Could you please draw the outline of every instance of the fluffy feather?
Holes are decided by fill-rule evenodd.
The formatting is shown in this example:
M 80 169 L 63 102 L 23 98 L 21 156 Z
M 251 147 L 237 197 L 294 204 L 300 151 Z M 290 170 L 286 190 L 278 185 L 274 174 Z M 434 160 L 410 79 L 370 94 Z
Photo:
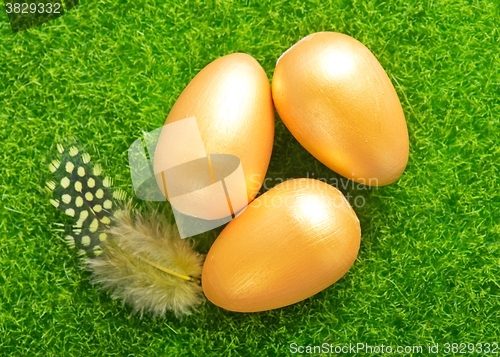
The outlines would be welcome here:
M 156 211 L 146 218 L 128 208 L 115 215 L 115 221 L 108 231 L 110 237 L 102 247 L 104 253 L 97 258 L 87 259 L 87 266 L 92 272 L 92 282 L 101 284 L 103 288 L 111 290 L 113 298 L 123 300 L 124 304 L 131 304 L 134 313 L 149 313 L 153 316 L 163 316 L 168 311 L 173 311 L 177 317 L 191 313 L 192 309 L 204 301 L 203 291 L 197 279 L 201 276 L 203 256 L 195 252 L 190 241 L 181 239 L 177 231 Z M 181 278 L 163 270 L 169 270 L 185 276 Z
M 156 211 L 146 216 L 141 215 L 133 208 L 132 203 L 124 204 L 125 195 L 123 191 L 112 188 L 112 180 L 108 177 L 103 178 L 100 166 L 96 164 L 92 167 L 90 157 L 83 147 L 71 138 L 56 145 L 58 156 L 50 162 L 49 168 L 55 179 L 47 182 L 47 188 L 58 197 L 49 201 L 75 221 L 66 237 L 67 242 L 84 256 L 85 267 L 92 272 L 92 281 L 111 291 L 112 297 L 132 306 L 133 313 L 149 313 L 154 316 L 164 316 L 170 310 L 178 317 L 191 313 L 195 307 L 204 301 L 204 296 L 198 279 L 201 275 L 203 260 L 203 256 L 194 251 L 190 241 L 181 239 L 176 229 L 168 223 L 164 217 Z

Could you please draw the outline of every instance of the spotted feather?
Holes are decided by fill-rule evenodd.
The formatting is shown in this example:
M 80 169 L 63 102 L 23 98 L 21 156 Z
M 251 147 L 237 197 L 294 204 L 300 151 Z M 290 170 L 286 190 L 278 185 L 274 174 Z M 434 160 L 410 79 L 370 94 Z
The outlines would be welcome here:
M 196 306 L 204 302 L 204 298 L 200 280 L 203 262 L 203 256 L 194 251 L 192 242 L 181 239 L 177 231 L 168 221 L 165 215 L 155 210 L 145 215 L 138 212 L 131 201 L 125 203 L 126 196 L 123 191 L 112 187 L 112 180 L 104 176 L 99 165 L 91 162 L 90 156 L 73 138 L 57 145 L 57 156 L 50 161 L 49 169 L 54 177 L 47 182 L 47 187 L 54 197 L 49 201 L 56 207 L 72 218 L 73 222 L 66 237 L 69 244 L 77 249 L 82 255 L 85 268 L 92 272 L 92 282 L 111 292 L 113 298 L 121 299 L 123 303 L 131 305 L 134 313 L 149 313 L 153 316 L 165 316 L 170 310 L 179 318 L 196 310 Z
M 89 257 L 94 257 L 102 252 L 101 246 L 107 239 L 107 231 L 112 220 L 114 210 L 117 206 L 117 201 L 125 199 L 126 194 L 121 190 L 113 190 L 110 177 L 104 176 L 99 164 L 92 165 L 91 157 L 75 139 L 69 139 L 56 145 L 57 156 L 53 158 L 49 164 L 49 168 L 54 178 L 47 182 L 47 187 L 56 197 L 50 200 L 50 203 L 72 218 L 74 222 L 69 233 L 65 236 L 69 245 L 76 248 L 78 252 Z

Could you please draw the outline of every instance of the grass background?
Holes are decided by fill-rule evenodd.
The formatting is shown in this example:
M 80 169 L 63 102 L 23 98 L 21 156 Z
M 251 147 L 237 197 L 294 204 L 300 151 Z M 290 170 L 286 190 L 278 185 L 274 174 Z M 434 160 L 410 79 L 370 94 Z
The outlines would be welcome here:
M 499 342 L 500 211 L 499 174 L 500 145 L 499 5 L 492 2 L 455 0 L 431 1 L 242 1 L 82 1 L 75 9 L 52 22 L 13 35 L 5 11 L 0 16 L 0 169 L 0 354 L 36 356 L 291 356 L 289 344 L 306 345 L 364 343 L 375 345 L 422 345 L 426 351 L 427 344 Z M 353 186 L 341 191 L 366 200 L 364 207 L 354 207 L 362 224 L 362 241 L 358 259 L 345 277 L 314 297 L 279 310 L 250 314 L 232 313 L 207 303 L 197 313 L 178 322 L 172 314 L 164 320 L 129 316 L 129 310 L 89 284 L 89 274 L 80 269 L 75 255 L 51 229 L 51 223 L 65 219 L 40 192 L 48 172 L 44 163 L 55 136 L 78 136 L 94 157 L 99 154 L 119 187 L 133 193 L 127 166 L 126 149 L 141 133 L 160 127 L 179 94 L 194 76 L 210 62 L 228 53 L 245 52 L 257 58 L 271 80 L 275 63 L 281 53 L 304 36 L 317 31 L 339 31 L 362 41 L 376 56 L 389 75 L 403 104 L 410 137 L 410 158 L 406 171 L 397 183 L 378 189 Z M 277 184 L 279 179 L 310 176 L 330 178 L 339 177 L 317 161 L 300 146 L 277 116 L 275 142 L 268 177 Z M 220 229 L 198 238 L 207 242 L 215 238 Z

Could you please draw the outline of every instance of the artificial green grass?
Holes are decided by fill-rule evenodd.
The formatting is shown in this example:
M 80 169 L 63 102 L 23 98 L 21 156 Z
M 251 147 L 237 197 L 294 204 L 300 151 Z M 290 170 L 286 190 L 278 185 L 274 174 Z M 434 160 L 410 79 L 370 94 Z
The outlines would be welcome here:
M 499 265 L 500 261 L 500 182 L 498 164 L 500 157 L 499 43 L 500 11 L 498 4 L 464 0 L 433 2 L 299 1 L 247 2 L 155 1 L 85 1 L 56 21 L 12 35 L 5 12 L 0 17 L 0 120 L 1 146 L 0 187 L 3 207 L 0 211 L 0 355 L 55 356 L 292 356 L 290 345 L 361 344 L 400 346 L 439 344 L 442 356 L 445 343 L 500 343 Z M 199 70 L 215 59 L 235 51 L 254 55 L 271 79 L 275 63 L 281 53 L 304 36 L 317 31 L 339 31 L 360 40 L 374 53 L 391 78 L 403 105 L 410 135 L 410 158 L 405 174 L 394 184 L 377 189 L 350 185 L 346 190 L 362 225 L 362 241 L 358 259 L 346 276 L 328 289 L 298 304 L 272 311 L 249 314 L 228 312 L 207 302 L 198 313 L 179 321 L 171 314 L 164 320 L 129 316 L 131 310 L 89 284 L 89 274 L 79 268 L 77 257 L 54 232 L 51 224 L 65 219 L 40 191 L 48 174 L 45 163 L 55 136 L 76 135 L 87 147 L 92 156 L 100 155 L 110 175 L 116 178 L 115 185 L 133 193 L 128 171 L 126 149 L 141 133 L 160 127 L 179 94 Z M 270 187 L 283 179 L 301 177 L 341 179 L 304 150 L 276 117 L 275 143 L 268 173 Z M 221 229 L 196 237 L 205 251 Z M 366 204 L 354 204 L 355 197 L 362 197 Z

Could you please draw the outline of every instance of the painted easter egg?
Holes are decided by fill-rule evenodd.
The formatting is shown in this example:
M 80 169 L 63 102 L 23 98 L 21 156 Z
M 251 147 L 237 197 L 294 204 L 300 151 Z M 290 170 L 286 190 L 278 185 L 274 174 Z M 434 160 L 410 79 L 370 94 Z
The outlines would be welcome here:
M 278 60 L 272 80 L 272 90 L 275 107 L 283 122 L 301 145 L 326 166 L 345 177 L 361 183 L 373 186 L 383 186 L 396 181 L 402 174 L 408 161 L 409 147 L 408 133 L 404 114 L 397 94 L 388 76 L 376 58 L 362 43 L 351 37 L 343 34 L 330 32 L 321 32 L 307 36 L 289 49 Z
M 206 258 L 202 273 L 202 285 L 206 297 L 216 305 L 228 310 L 242 312 L 254 312 L 275 309 L 299 302 L 323 290 L 338 280 L 350 269 L 358 254 L 361 232 L 358 218 L 346 199 L 340 191 L 324 182 L 312 179 L 297 179 L 281 183 L 257 198 L 237 217 L 226 226 L 212 246 Z
M 195 118 L 202 141 L 201 151 L 206 153 L 206 162 L 198 161 L 204 165 L 195 165 L 195 160 L 201 160 L 198 148 L 197 136 L 183 129 L 179 131 L 179 135 L 161 135 L 156 146 L 154 165 L 156 175 L 169 159 L 166 154 L 172 156 L 173 150 L 183 161 L 183 170 L 191 174 L 185 179 L 180 179 L 173 185 L 176 192 L 187 192 L 190 196 L 178 205 L 181 212 L 195 216 L 203 215 L 202 219 L 217 219 L 227 214 L 227 209 L 219 210 L 217 204 L 212 204 L 210 210 L 199 208 L 198 199 L 217 202 L 204 187 L 216 182 L 221 170 L 231 173 L 233 164 L 227 164 L 225 169 L 214 169 L 218 153 L 240 159 L 244 180 L 242 188 L 244 200 L 229 202 L 231 213 L 236 213 L 247 205 L 257 194 L 263 182 L 269 163 L 274 139 L 274 108 L 269 80 L 263 69 L 255 59 L 248 54 L 236 53 L 219 58 L 208 65 L 195 76 L 177 99 L 166 120 L 165 125 L 172 124 L 188 118 Z M 163 185 L 161 176 L 157 175 L 157 181 L 163 193 L 169 196 L 169 188 Z M 230 188 L 220 186 L 218 192 L 226 191 L 226 195 L 231 199 Z M 177 149 L 172 150 L 172 140 L 178 140 Z M 223 197 L 223 205 L 228 205 Z M 203 172 L 203 167 L 208 168 Z M 241 196 L 241 192 L 235 193 Z

